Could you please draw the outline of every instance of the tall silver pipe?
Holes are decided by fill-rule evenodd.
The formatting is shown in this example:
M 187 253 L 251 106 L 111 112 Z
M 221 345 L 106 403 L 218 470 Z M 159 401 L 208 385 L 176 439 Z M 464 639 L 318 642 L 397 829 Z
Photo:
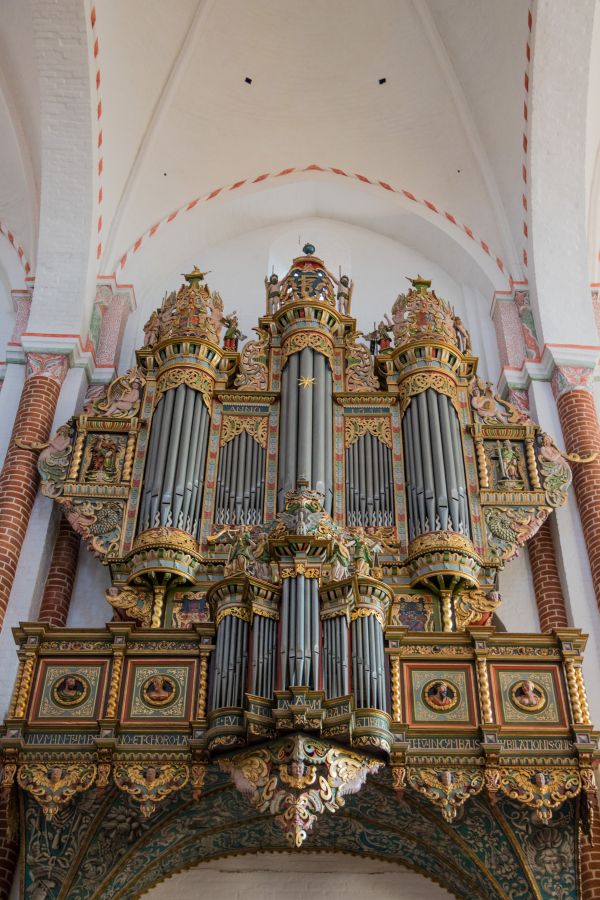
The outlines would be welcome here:
M 295 641 L 296 675 L 295 685 L 304 685 L 304 644 L 305 630 L 304 607 L 306 602 L 305 591 L 305 576 L 302 574 L 298 574 L 295 579 L 296 584 L 295 609 L 296 630 Z
M 361 524 L 360 519 L 360 475 L 359 456 L 358 441 L 351 446 L 353 462 L 353 484 L 354 488 L 353 493 L 353 501 L 354 523 L 357 526 Z
M 427 512 L 425 502 L 425 488 L 419 426 L 418 415 L 418 408 L 415 398 L 410 405 L 411 416 L 410 420 L 412 435 L 412 444 L 413 456 L 415 464 L 416 484 L 416 494 L 419 517 L 419 529 L 417 533 L 424 533 L 427 529 Z
M 238 461 L 236 479 L 235 512 L 235 520 L 238 524 L 243 522 L 243 505 L 246 471 L 245 467 L 246 459 L 246 451 L 248 440 L 252 440 L 247 435 L 246 431 L 242 431 L 238 437 L 239 445 Z
M 304 639 L 301 647 L 303 659 L 303 683 L 310 687 L 312 683 L 312 653 L 311 642 L 312 604 L 312 579 L 305 580 L 305 595 L 302 603 L 304 618 Z
M 362 527 L 367 524 L 366 519 L 366 492 L 367 488 L 366 479 L 366 464 L 364 448 L 364 443 L 360 438 L 357 442 L 358 448 L 359 470 L 360 481 L 359 490 L 359 502 L 360 518 L 359 523 Z
M 286 365 L 281 375 L 281 385 L 279 411 L 279 425 L 278 440 L 279 446 L 277 510 L 281 511 L 284 506 L 285 484 L 285 470 L 287 457 L 289 402 L 289 366 Z
M 175 389 L 175 399 L 169 439 L 169 446 L 164 477 L 161 504 L 161 525 L 176 527 L 173 518 L 173 499 L 175 483 L 175 473 L 178 459 L 181 436 L 181 429 L 186 396 L 186 385 L 182 384 Z
M 255 517 L 256 503 L 256 496 L 258 485 L 258 471 L 257 460 L 259 456 L 260 447 L 255 439 L 251 439 L 247 447 L 249 451 L 250 455 L 248 486 L 248 499 L 246 509 L 246 524 L 255 524 L 260 520 Z
M 188 531 L 192 531 L 191 512 L 191 504 L 194 487 L 194 466 L 198 452 L 198 441 L 200 430 L 200 426 L 199 403 L 202 403 L 202 397 L 198 392 L 192 391 L 192 419 L 190 439 L 187 463 L 185 475 L 185 490 L 182 511 L 183 528 Z
M 298 456 L 296 470 L 296 482 L 301 478 L 307 479 L 310 486 L 314 486 L 312 478 L 313 454 L 312 429 L 313 422 L 312 409 L 315 398 L 315 384 L 308 387 L 298 386 L 299 399 L 298 404 L 299 413 L 298 418 Z M 310 347 L 306 347 L 300 351 L 300 379 L 305 380 L 313 379 L 314 368 L 313 363 L 314 352 Z
M 144 492 L 138 522 L 138 533 L 150 527 L 150 519 L 152 488 L 160 439 L 161 426 L 164 409 L 163 397 L 158 402 L 151 421 L 150 428 L 150 438 L 148 444 L 146 471 L 144 475 Z
M 328 360 L 325 361 L 325 383 L 324 398 L 325 424 L 325 448 L 324 452 L 325 464 L 325 494 L 324 507 L 326 512 L 331 515 L 333 510 L 333 384 L 331 367 Z
M 321 353 L 314 353 L 313 364 L 313 370 L 315 381 L 313 388 L 307 390 L 312 390 L 313 394 L 312 413 L 312 448 L 311 452 L 312 470 L 311 484 L 314 489 L 325 495 L 325 470 L 326 466 L 325 453 L 325 405 L 327 401 L 326 383 L 326 359 Z
M 437 530 L 437 513 L 435 501 L 435 488 L 431 450 L 431 440 L 428 415 L 426 393 L 423 392 L 417 396 L 418 421 L 421 446 L 421 455 L 423 466 L 425 498 L 428 520 L 428 526 L 427 530 L 432 531 Z
M 341 661 L 341 675 L 340 694 L 346 696 L 349 692 L 349 648 L 347 623 L 345 617 L 341 616 L 336 620 L 338 621 L 339 641 L 339 646 Z
M 231 474 L 233 459 L 233 454 L 232 443 L 231 441 L 226 444 L 227 454 L 225 458 L 225 465 L 222 506 L 223 510 L 223 521 L 228 524 L 232 524 L 230 520 L 229 508 L 230 504 L 231 480 Z
M 447 490 L 451 521 L 451 528 L 456 531 L 460 531 L 460 503 L 457 480 L 457 470 L 449 418 L 448 399 L 445 395 L 437 394 L 442 446 L 444 454 Z
M 311 651 L 312 673 L 312 683 L 314 691 L 319 689 L 320 664 L 320 627 L 319 604 L 319 594 L 318 581 L 315 579 L 311 579 L 312 598 L 311 609 L 312 616 L 311 629 Z
M 162 493 L 164 472 L 168 451 L 172 416 L 175 397 L 175 389 L 171 389 L 164 394 L 161 402 L 164 404 L 164 409 L 159 436 L 159 443 L 152 485 L 152 493 L 150 523 L 150 527 L 157 527 L 160 523 L 160 504 Z
M 295 489 L 297 478 L 298 425 L 298 391 L 301 390 L 298 385 L 299 359 L 299 354 L 295 353 L 290 356 L 287 363 L 289 369 L 288 392 L 288 403 L 289 409 L 287 423 L 287 450 L 286 457 L 283 461 L 285 476 L 285 492 Z
M 260 474 L 259 486 L 257 494 L 257 504 L 258 520 L 261 522 L 264 514 L 264 495 L 266 471 L 266 451 L 264 448 L 260 448 L 259 457 L 259 476 Z
M 230 495 L 229 500 L 229 519 L 232 524 L 237 521 L 236 514 L 236 505 L 238 485 L 239 467 L 240 439 L 240 435 L 237 435 L 232 441 L 233 446 L 232 451 L 232 459 L 231 478 L 229 486 Z
M 196 467 L 194 471 L 194 486 L 191 505 L 192 515 L 192 525 L 193 533 L 197 535 L 199 531 L 205 472 L 207 449 L 210 427 L 210 417 L 202 401 L 200 408 L 201 412 L 201 418 Z
M 184 502 L 184 494 L 186 490 L 187 472 L 190 459 L 190 453 L 193 417 L 196 392 L 191 388 L 185 386 L 184 398 L 184 408 L 177 462 L 175 472 L 172 521 L 175 528 L 185 529 L 185 520 L 182 514 Z
M 261 672 L 259 666 L 259 659 L 261 659 L 262 649 L 262 624 L 263 618 L 255 615 L 252 630 L 252 655 L 250 667 L 251 670 L 252 686 L 251 690 L 254 695 L 260 695 L 260 678 Z
M 459 504 L 461 513 L 460 518 L 463 534 L 470 535 L 470 524 L 466 484 L 466 476 L 462 449 L 461 428 L 458 416 L 453 406 L 449 404 L 449 419 L 451 428 L 452 440 L 456 465 L 456 474 L 459 497 Z
M 403 421 L 403 433 L 406 489 L 408 509 L 408 520 L 409 540 L 412 540 L 421 530 L 418 521 L 418 513 L 416 501 L 415 466 L 414 451 L 412 441 L 412 432 L 409 415 L 410 411 L 410 407 L 406 411 Z
M 446 474 L 445 470 L 437 396 L 435 390 L 429 389 L 425 392 L 429 414 L 428 422 L 430 437 L 434 479 L 436 507 L 441 530 L 448 530 L 448 503 L 446 483 Z
M 374 511 L 374 463 L 371 440 L 371 435 L 367 432 L 361 439 L 363 443 L 365 455 L 366 481 L 366 489 L 367 520 L 366 524 L 369 526 L 375 524 L 373 519 Z
M 281 688 L 285 689 L 288 683 L 287 670 L 290 653 L 289 638 L 290 596 L 290 583 L 291 579 L 287 578 L 282 581 L 282 595 L 280 619 L 280 658 Z

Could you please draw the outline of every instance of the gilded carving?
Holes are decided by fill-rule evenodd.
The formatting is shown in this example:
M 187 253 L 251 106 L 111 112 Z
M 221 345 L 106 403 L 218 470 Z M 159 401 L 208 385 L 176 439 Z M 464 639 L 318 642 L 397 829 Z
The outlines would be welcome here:
M 366 433 L 370 433 L 385 445 L 391 449 L 392 445 L 391 426 L 389 419 L 383 416 L 368 417 L 350 416 L 345 416 L 345 447 L 351 446 L 361 437 Z
M 456 627 L 458 631 L 463 631 L 471 625 L 485 625 L 490 623 L 495 610 L 500 606 L 501 600 L 500 594 L 496 591 L 486 591 L 476 589 L 464 591 L 454 597 L 454 609 L 456 620 Z
M 83 410 L 86 415 L 95 415 L 116 418 L 131 418 L 139 413 L 142 392 L 145 385 L 145 377 L 143 371 L 136 366 L 110 383 L 105 397 L 91 401 Z
M 430 768 L 423 768 L 409 767 L 407 771 L 407 779 L 408 785 L 426 797 L 440 809 L 445 820 L 451 822 L 456 818 L 459 808 L 471 797 L 477 795 L 484 787 L 484 777 L 482 771 L 476 768 L 468 768 L 456 770 L 441 770 Z
M 372 358 L 366 346 L 358 342 L 359 332 L 353 332 L 346 337 L 345 346 L 346 366 L 345 377 L 347 390 L 351 392 L 366 391 L 378 391 L 380 387 L 379 382 L 373 370 Z
M 326 811 L 335 812 L 345 804 L 344 797 L 360 790 L 369 775 L 378 771 L 383 765 L 382 761 L 319 740 L 306 738 L 302 735 L 295 735 L 266 746 L 244 751 L 219 761 L 219 766 L 230 775 L 236 787 L 259 812 L 269 812 L 282 828 L 291 847 L 300 848 L 319 815 Z
M 289 356 L 302 350 L 308 347 L 325 356 L 332 365 L 333 359 L 333 348 L 331 344 L 322 334 L 313 332 L 293 332 L 282 347 L 281 368 L 283 369 Z
M 86 790 L 92 785 L 96 777 L 96 765 L 55 765 L 29 764 L 25 763 L 20 766 L 17 775 L 17 783 L 38 801 L 47 819 L 51 819 L 75 794 Z
M 155 811 L 157 804 L 172 793 L 185 787 L 189 780 L 189 767 L 184 765 L 154 764 L 144 765 L 116 765 L 114 769 L 114 780 L 117 787 L 132 797 L 140 806 L 140 810 L 143 816 L 148 817 Z
M 183 384 L 201 393 L 205 405 L 209 413 L 211 412 L 211 400 L 214 384 L 211 378 L 203 372 L 196 368 L 184 367 L 177 367 L 168 369 L 159 376 L 155 404 L 166 391 L 174 389 Z
M 222 447 L 238 435 L 245 432 L 256 441 L 261 447 L 266 448 L 267 444 L 268 424 L 268 417 L 256 416 L 239 416 L 225 415 L 223 419 L 220 444 Z
M 553 811 L 559 808 L 565 801 L 578 795 L 581 790 L 581 781 L 578 770 L 572 767 L 535 769 L 532 765 L 512 768 L 500 768 L 499 790 L 511 799 L 526 805 L 534 810 L 537 818 L 542 823 L 547 823 L 551 820 Z
M 261 328 L 254 328 L 258 335 L 258 340 L 248 341 L 242 350 L 239 367 L 239 373 L 235 378 L 235 387 L 261 391 L 267 390 L 269 385 L 268 354 L 269 339 L 268 330 Z

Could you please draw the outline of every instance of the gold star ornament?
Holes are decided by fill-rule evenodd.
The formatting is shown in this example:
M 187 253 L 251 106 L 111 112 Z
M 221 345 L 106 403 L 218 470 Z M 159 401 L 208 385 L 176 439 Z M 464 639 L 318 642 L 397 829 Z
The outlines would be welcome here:
M 313 386 L 315 382 L 315 377 L 310 378 L 305 376 L 299 379 L 298 384 L 305 389 Z

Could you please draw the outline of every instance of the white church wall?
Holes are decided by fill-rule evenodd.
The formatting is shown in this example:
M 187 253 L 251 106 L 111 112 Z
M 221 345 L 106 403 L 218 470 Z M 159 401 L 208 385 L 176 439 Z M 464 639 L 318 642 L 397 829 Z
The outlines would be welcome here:
M 151 900 L 194 900 L 201 895 L 216 900 L 314 900 L 441 900 L 452 897 L 446 890 L 423 876 L 397 864 L 371 859 L 362 859 L 339 853 L 270 853 L 234 857 L 207 863 L 169 878 L 143 895 Z

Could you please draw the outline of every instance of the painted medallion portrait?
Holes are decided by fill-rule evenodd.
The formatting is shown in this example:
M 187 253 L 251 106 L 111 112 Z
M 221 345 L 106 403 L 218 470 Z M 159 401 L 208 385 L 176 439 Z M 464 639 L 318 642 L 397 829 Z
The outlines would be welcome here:
M 546 692 L 543 687 L 539 684 L 530 680 L 522 680 L 517 682 L 511 687 L 510 694 L 511 701 L 519 710 L 530 713 L 540 712 L 546 707 L 548 700 Z
M 158 674 L 149 677 L 144 682 L 141 689 L 142 699 L 146 705 L 154 708 L 161 707 L 168 707 L 177 699 L 179 692 L 179 687 L 175 679 L 167 675 Z
M 460 698 L 460 694 L 458 688 L 452 683 L 444 679 L 437 679 L 428 682 L 423 688 L 422 693 L 422 700 L 429 709 L 439 712 L 447 712 L 455 708 L 459 702 Z
M 90 692 L 90 685 L 87 679 L 78 674 L 68 674 L 58 678 L 52 683 L 51 692 L 52 699 L 57 706 L 72 708 L 78 706 L 85 702 Z

